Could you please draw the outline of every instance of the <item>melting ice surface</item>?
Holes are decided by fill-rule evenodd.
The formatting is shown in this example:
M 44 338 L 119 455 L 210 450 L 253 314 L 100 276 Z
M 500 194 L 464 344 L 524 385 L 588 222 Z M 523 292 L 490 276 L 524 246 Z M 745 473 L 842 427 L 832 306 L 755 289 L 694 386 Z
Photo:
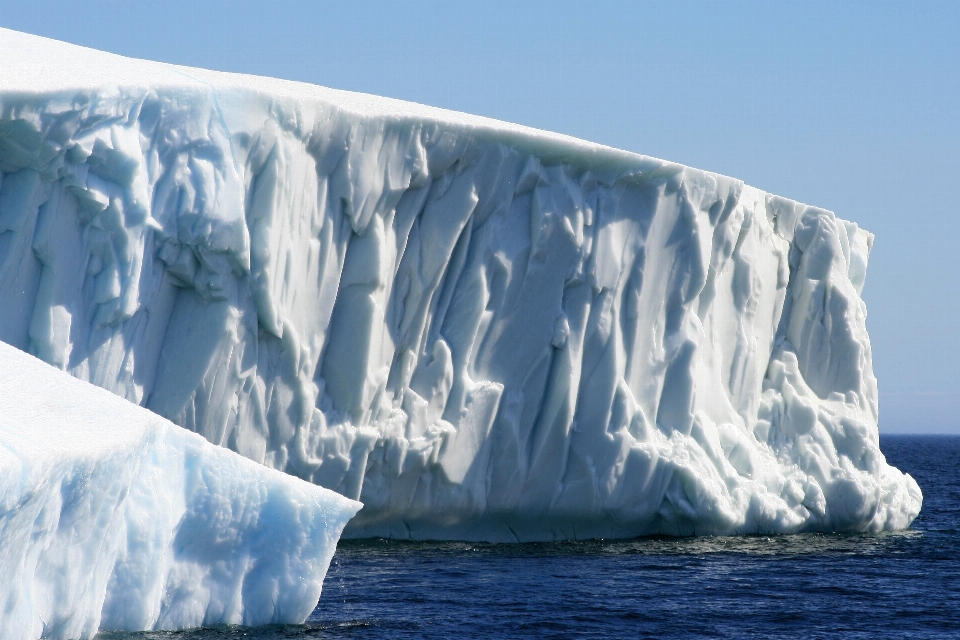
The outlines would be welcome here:
M 672 534 L 877 530 L 907 527 L 920 510 L 922 496 L 915 481 L 887 464 L 878 444 L 878 394 L 861 295 L 873 236 L 832 213 L 767 194 L 734 179 L 502 122 L 386 99 L 291 82 L 137 61 L 9 31 L 0 32 L 0 339 L 257 461 L 365 503 L 344 535 L 503 541 Z
M 5 640 L 91 638 L 99 628 L 131 630 L 178 629 L 215 624 L 302 623 L 317 605 L 323 580 L 344 524 L 362 506 L 334 493 L 251 462 L 114 395 L 73 378 L 8 345 L 0 344 L 0 604 L 0 636 Z

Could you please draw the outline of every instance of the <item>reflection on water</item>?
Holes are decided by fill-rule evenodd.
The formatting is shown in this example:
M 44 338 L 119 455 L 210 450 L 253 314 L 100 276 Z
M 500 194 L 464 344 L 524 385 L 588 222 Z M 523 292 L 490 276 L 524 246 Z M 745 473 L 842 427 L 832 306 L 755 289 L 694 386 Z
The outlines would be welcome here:
M 459 558 L 463 555 L 509 557 L 540 556 L 647 555 L 699 555 L 720 553 L 779 556 L 821 554 L 847 554 L 864 555 L 901 552 L 924 535 L 922 531 L 911 529 L 906 531 L 871 534 L 824 534 L 818 533 L 772 536 L 689 537 L 683 538 L 661 536 L 628 540 L 600 540 L 541 543 L 501 544 L 372 540 L 345 540 L 338 545 L 338 556 L 355 555 L 436 557 L 446 555 Z

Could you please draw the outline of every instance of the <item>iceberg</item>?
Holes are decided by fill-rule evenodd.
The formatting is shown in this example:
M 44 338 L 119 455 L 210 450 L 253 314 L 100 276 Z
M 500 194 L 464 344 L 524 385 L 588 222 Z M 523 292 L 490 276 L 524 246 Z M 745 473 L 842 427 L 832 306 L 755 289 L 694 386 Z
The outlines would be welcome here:
M 302 623 L 317 605 L 323 580 L 345 523 L 362 505 L 329 491 L 249 461 L 106 391 L 73 378 L 6 344 L 0 344 L 0 600 L 0 637 L 9 640 L 92 638 L 99 629 L 130 630 L 180 629 L 221 624 Z
M 923 497 L 914 479 L 887 464 L 878 444 L 879 405 L 862 293 L 873 235 L 827 211 L 775 196 L 727 177 L 530 128 L 400 101 L 284 81 L 135 60 L 0 29 L 0 339 L 258 462 L 364 502 L 344 536 L 511 541 L 668 535 L 890 530 L 910 526 Z

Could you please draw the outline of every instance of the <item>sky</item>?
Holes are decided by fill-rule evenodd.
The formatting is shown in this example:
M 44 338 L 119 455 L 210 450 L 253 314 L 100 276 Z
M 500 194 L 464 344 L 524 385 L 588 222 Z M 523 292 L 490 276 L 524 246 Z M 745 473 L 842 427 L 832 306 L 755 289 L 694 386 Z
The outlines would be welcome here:
M 960 433 L 960 267 L 953 262 L 960 243 L 960 2 L 774 2 L 702 1 L 648 2 L 422 1 L 192 0 L 0 0 L 0 26 L 129 56 L 220 70 L 265 75 L 404 99 L 546 129 L 740 178 L 763 190 L 835 211 L 877 235 L 864 292 L 881 404 L 880 433 Z

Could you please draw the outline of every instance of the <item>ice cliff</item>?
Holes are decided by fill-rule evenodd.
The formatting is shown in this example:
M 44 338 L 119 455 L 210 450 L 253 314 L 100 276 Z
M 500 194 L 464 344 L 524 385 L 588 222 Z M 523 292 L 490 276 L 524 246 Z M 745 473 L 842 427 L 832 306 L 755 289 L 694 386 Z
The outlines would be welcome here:
M 8 345 L 0 344 L 0 636 L 5 640 L 90 638 L 100 629 L 146 630 L 184 628 L 218 624 L 302 623 L 317 604 L 325 574 L 344 524 L 362 506 L 334 493 L 251 462 L 116 396 L 73 378 Z
M 139 61 L 0 30 L 0 339 L 253 459 L 365 503 L 345 535 L 513 540 L 676 534 L 878 530 L 907 527 L 920 510 L 921 494 L 915 481 L 887 464 L 878 445 L 878 397 L 861 293 L 873 237 L 827 211 L 772 196 L 730 178 L 506 123 L 392 100 L 290 82 Z

